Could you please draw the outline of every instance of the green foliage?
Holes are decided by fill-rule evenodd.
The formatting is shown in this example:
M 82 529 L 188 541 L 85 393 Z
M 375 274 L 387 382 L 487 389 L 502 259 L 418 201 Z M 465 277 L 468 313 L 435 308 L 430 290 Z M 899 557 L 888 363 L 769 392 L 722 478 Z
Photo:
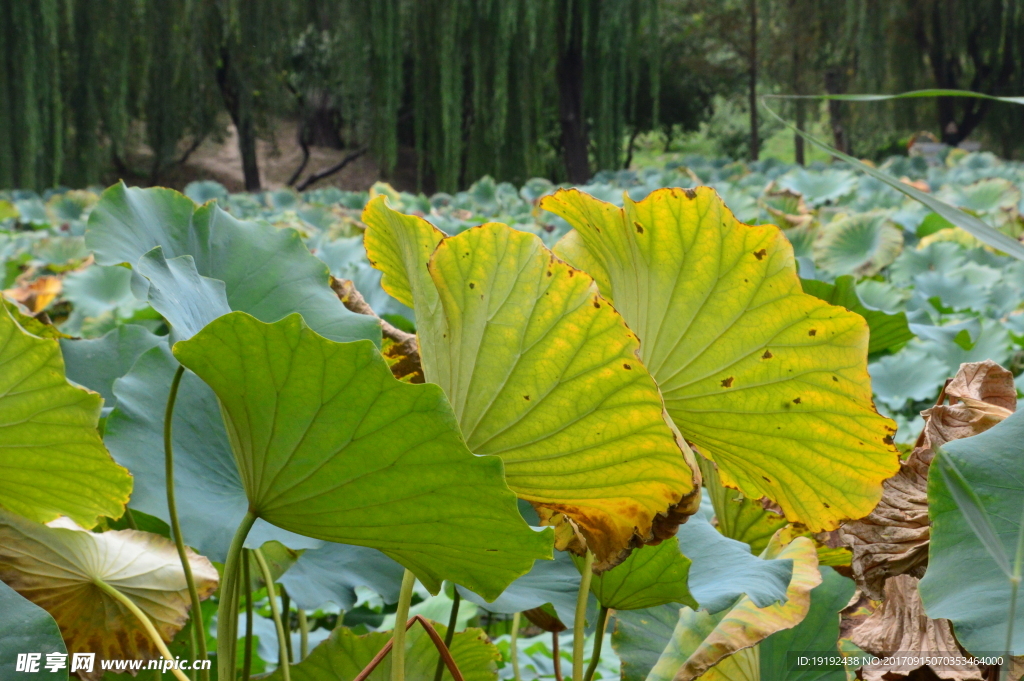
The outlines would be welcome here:
M 13 678 L 19 654 L 23 655 L 33 653 L 41 655 L 39 666 L 41 670 L 49 653 L 66 653 L 66 647 L 56 623 L 51 615 L 41 608 L 24 598 L 4 583 L 0 581 L 0 606 L 4 613 L 4 619 L 0 626 L 0 651 L 3 661 L 0 665 L 0 671 Z M 68 680 L 68 670 L 65 668 L 54 678 Z

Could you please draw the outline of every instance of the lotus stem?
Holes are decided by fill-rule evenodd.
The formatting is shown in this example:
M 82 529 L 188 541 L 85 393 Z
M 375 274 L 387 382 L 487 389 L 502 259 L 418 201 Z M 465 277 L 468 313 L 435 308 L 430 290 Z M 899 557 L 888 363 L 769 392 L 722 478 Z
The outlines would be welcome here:
M 139 620 L 146 632 L 165 660 L 175 663 L 175 658 L 170 652 L 162 638 L 146 614 L 129 598 L 112 586 L 99 579 L 94 579 L 96 586 L 123 605 Z M 169 671 L 180 681 L 190 681 L 183 671 L 172 667 Z
M 399 599 L 395 616 L 395 625 L 392 640 L 392 666 L 391 681 L 405 681 L 405 653 L 406 623 L 408 619 L 415 580 L 415 575 L 407 568 L 404 573 Z
M 309 632 L 309 628 L 308 619 L 305 611 L 301 607 L 297 609 L 300 637 L 300 661 L 307 657 L 309 650 L 309 642 L 308 638 Z
M 236 673 L 237 625 L 239 602 L 239 594 L 238 581 L 240 573 L 240 560 L 245 540 L 257 517 L 250 509 L 243 518 L 232 540 L 227 555 L 220 590 L 221 597 L 218 607 L 218 639 L 217 644 L 218 678 L 228 680 L 235 679 Z
M 587 549 L 585 556 L 575 613 L 573 645 L 573 681 L 583 681 L 584 671 L 584 654 L 586 613 L 593 573 L 592 569 L 595 557 L 592 551 Z
M 245 595 L 245 609 L 246 615 L 245 634 L 243 654 L 242 681 L 248 681 L 251 675 L 253 628 L 253 610 L 252 585 L 250 571 L 250 563 L 248 557 L 247 550 L 243 549 L 243 560 L 242 567 Z
M 559 632 L 553 630 L 552 635 L 552 642 L 553 664 L 555 681 L 564 681 L 562 676 L 559 640 Z
M 163 428 L 166 492 L 171 531 L 183 570 L 191 602 L 191 616 L 194 628 L 198 628 L 203 634 L 193 639 L 193 659 L 207 660 L 208 656 L 200 601 L 191 567 L 187 554 L 176 509 L 174 475 L 172 432 L 172 423 L 176 397 L 185 368 L 180 364 L 174 375 L 170 388 L 166 405 Z M 205 669 L 200 671 L 201 681 L 209 681 L 209 670 Z
M 599 611 L 596 629 L 594 634 L 595 640 L 590 663 L 585 674 L 584 681 L 592 681 L 594 675 L 598 666 L 603 645 L 603 640 L 608 618 L 609 609 L 602 605 Z
M 450 649 L 453 639 L 457 623 L 458 614 L 461 600 L 461 596 L 457 587 L 453 584 L 453 602 L 450 614 L 448 626 L 444 639 L 445 647 Z M 439 658 L 435 672 L 434 681 L 441 681 L 445 664 L 444 658 L 439 653 Z
M 511 627 L 510 644 L 510 654 L 513 670 L 514 681 L 521 681 L 520 666 L 518 656 L 518 641 L 521 612 L 516 612 L 513 616 Z
M 286 633 L 285 640 L 287 651 L 287 658 L 290 663 L 295 663 L 295 658 L 291 638 L 291 602 L 290 597 L 283 584 L 280 587 L 280 594 L 282 618 L 282 623 Z
M 279 667 L 282 671 L 283 681 L 290 681 L 290 671 L 291 661 L 289 657 L 286 632 L 282 622 L 281 612 L 275 592 L 272 574 L 261 550 L 257 548 L 252 550 L 252 554 L 260 570 L 267 589 L 272 616 L 277 632 L 279 644 Z
M 129 529 L 135 530 L 139 529 L 131 509 L 126 507 L 124 517 Z

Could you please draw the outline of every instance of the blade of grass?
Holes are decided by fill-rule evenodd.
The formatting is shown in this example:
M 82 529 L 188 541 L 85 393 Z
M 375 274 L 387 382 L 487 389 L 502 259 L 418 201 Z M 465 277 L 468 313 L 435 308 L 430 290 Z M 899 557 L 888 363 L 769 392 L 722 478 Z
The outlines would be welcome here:
M 978 218 L 938 199 L 930 194 L 921 191 L 884 172 L 870 166 L 834 148 L 788 122 L 771 109 L 762 98 L 762 105 L 773 117 L 812 144 L 833 156 L 923 204 L 956 226 L 963 229 L 988 245 L 1016 258 L 1024 260 L 1024 244 L 993 228 Z

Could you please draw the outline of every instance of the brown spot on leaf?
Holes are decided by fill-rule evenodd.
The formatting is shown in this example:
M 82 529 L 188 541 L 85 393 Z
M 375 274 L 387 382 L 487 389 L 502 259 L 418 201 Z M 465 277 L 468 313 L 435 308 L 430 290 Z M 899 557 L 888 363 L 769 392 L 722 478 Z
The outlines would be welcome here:
M 469 288 L 474 289 L 475 287 L 475 283 L 470 282 L 469 284 Z
M 834 382 L 838 382 L 840 380 L 835 376 L 833 374 L 832 378 Z
M 631 365 L 627 364 L 629 363 L 624 363 L 623 365 L 624 369 L 629 370 L 631 370 Z
M 531 399 L 529 395 L 524 395 L 524 399 L 527 401 L 529 401 Z
M 570 278 L 574 276 L 574 274 L 575 270 L 570 268 L 568 271 L 568 274 Z
M 642 226 L 638 221 L 634 221 L 634 225 L 637 232 L 637 233 L 642 234 L 644 233 L 644 230 Z
M 770 359 L 774 357 L 774 356 L 767 348 L 762 356 L 762 359 Z
M 595 298 L 593 302 L 594 307 L 598 309 L 600 309 L 601 306 L 597 299 Z
M 829 509 L 832 507 L 829 504 L 822 502 L 824 507 Z
M 767 477 L 762 475 L 761 477 L 768 483 L 770 484 L 773 482 Z
M 758 251 L 754 252 L 755 257 L 759 260 L 762 260 L 767 254 L 767 250 L 763 248 Z
M 733 385 L 734 377 L 729 377 L 727 378 L 722 380 L 721 383 L 722 387 L 726 388 L 730 388 Z
M 793 400 L 794 405 L 795 404 L 801 404 L 802 400 L 800 397 L 798 397 Z
M 817 330 L 815 329 L 810 329 L 808 332 L 808 336 L 814 337 L 815 335 L 816 337 Z
M 688 198 L 692 200 L 696 198 L 696 190 L 689 188 L 683 188 L 683 192 Z
M 883 438 L 883 442 L 887 445 L 891 445 L 894 443 L 894 439 L 892 435 L 888 435 Z
M 549 277 L 553 276 L 553 274 L 551 270 L 547 271 L 547 276 Z

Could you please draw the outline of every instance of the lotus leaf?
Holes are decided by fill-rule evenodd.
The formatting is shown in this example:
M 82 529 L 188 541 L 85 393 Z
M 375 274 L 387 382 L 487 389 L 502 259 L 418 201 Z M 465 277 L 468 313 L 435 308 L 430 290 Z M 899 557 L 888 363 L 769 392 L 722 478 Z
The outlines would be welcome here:
M 638 204 L 628 200 L 622 210 L 570 189 L 542 199 L 543 208 L 565 217 L 575 228 L 555 249 L 563 257 L 591 274 L 641 340 L 641 355 L 660 386 L 669 413 L 687 439 L 717 463 L 722 482 L 753 498 L 768 497 L 779 504 L 788 519 L 816 531 L 835 528 L 843 519 L 867 515 L 881 496 L 881 482 L 898 470 L 898 457 L 893 444 L 894 424 L 874 411 L 867 368 L 868 328 L 862 317 L 802 292 L 789 245 L 775 225 L 740 225 L 712 189 L 658 190 Z
M 682 610 L 671 640 L 648 677 L 652 681 L 691 681 L 726 659 L 729 665 L 751 665 L 750 655 L 731 660 L 736 653 L 757 644 L 775 632 L 794 627 L 805 618 L 810 608 L 811 592 L 822 580 L 813 543 L 807 538 L 798 538 L 785 547 L 776 542 L 770 543 L 764 555 L 770 558 L 788 558 L 794 561 L 793 577 L 787 590 L 786 603 L 759 608 L 748 598 L 740 598 L 732 608 L 717 615 L 686 609 Z
M 903 231 L 889 221 L 886 213 L 861 213 L 839 218 L 821 227 L 819 236 L 814 246 L 814 261 L 822 270 L 836 275 L 853 274 L 861 276 L 873 276 L 893 262 L 901 250 L 903 243 Z
M 619 563 L 633 547 L 670 536 L 682 517 L 693 511 L 699 496 L 692 455 L 667 420 L 657 387 L 637 357 L 638 342 L 613 308 L 598 293 L 589 277 L 556 259 L 537 237 L 493 222 L 446 239 L 425 221 L 389 210 L 381 197 L 368 205 L 363 218 L 370 227 L 365 238 L 370 261 L 384 273 L 382 284 L 391 295 L 415 309 L 426 379 L 442 386 L 452 403 L 470 450 L 502 457 L 509 486 L 538 509 L 543 520 L 556 525 L 564 513 L 578 526 L 598 559 L 598 571 Z
M 387 604 L 397 601 L 404 570 L 401 566 L 377 550 L 356 546 L 333 543 L 325 543 L 322 547 L 305 550 L 297 562 L 279 579 L 298 608 L 314 610 L 332 602 L 344 610 L 351 610 L 357 600 L 354 588 L 364 586 L 379 594 Z M 538 561 L 534 566 L 549 565 L 552 561 Z
M 450 579 L 493 599 L 538 558 L 550 557 L 550 535 L 531 530 L 519 516 L 514 497 L 504 484 L 500 458 L 475 456 L 466 449 L 448 403 L 437 386 L 407 384 L 396 380 L 371 342 L 336 343 L 314 333 L 297 314 L 268 325 L 243 312 L 234 312 L 216 319 L 189 340 L 175 344 L 174 357 L 204 380 L 217 394 L 234 457 L 252 514 L 282 528 L 320 539 L 377 548 L 414 572 L 433 593 L 440 588 L 441 579 Z
M 46 611 L 26 599 L 0 580 L 0 610 L 5 614 L 0 624 L 0 674 L 5 678 L 15 678 L 18 655 L 35 653 L 40 655 L 40 669 L 45 663 L 47 655 L 53 653 L 66 654 L 67 650 L 56 622 Z M 68 680 L 68 669 L 60 670 L 56 678 L 64 681 Z
M 896 351 L 914 337 L 908 325 L 906 314 L 902 312 L 892 314 L 876 309 L 870 308 L 861 301 L 858 289 L 851 275 L 844 275 L 837 278 L 833 284 L 812 280 L 801 280 L 803 290 L 833 305 L 839 305 L 862 316 L 868 324 L 870 333 L 868 352 L 869 356 L 885 351 Z
M 132 530 L 91 533 L 63 518 L 47 527 L 0 510 L 0 579 L 27 598 L 50 613 L 59 625 L 69 653 L 93 652 L 101 659 L 154 659 L 161 656 L 135 615 L 97 585 L 102 582 L 116 589 L 131 600 L 146 614 L 164 641 L 170 641 L 186 622 L 190 601 L 180 560 L 173 543 L 160 536 Z M 218 572 L 207 559 L 187 551 L 200 599 L 208 598 L 218 586 Z M 90 681 L 102 677 L 98 663 Z
M 99 393 L 104 399 L 103 409 L 105 416 L 116 404 L 113 388 L 116 379 L 127 374 L 141 354 L 165 341 L 161 337 L 151 333 L 142 326 L 128 324 L 113 329 L 100 338 L 75 340 L 61 338 L 60 346 L 66 366 L 67 378 L 84 387 Z
M 64 515 L 87 527 L 93 527 L 101 516 L 121 517 L 132 488 L 131 476 L 111 459 L 100 438 L 97 428 L 103 399 L 96 393 L 73 386 L 66 380 L 63 360 L 58 340 L 40 338 L 25 331 L 14 319 L 5 306 L 0 306 L 0 505 L 34 520 L 45 522 Z
M 90 216 L 86 242 L 101 265 L 130 264 L 133 268 L 144 255 L 159 246 L 168 261 L 187 255 L 192 256 L 198 275 L 224 282 L 229 309 L 245 311 L 266 322 L 274 322 L 294 312 L 300 313 L 313 330 L 332 340 L 347 341 L 363 339 L 380 340 L 379 326 L 373 318 L 349 312 L 328 287 L 329 275 L 326 265 L 311 255 L 294 230 L 278 229 L 264 223 L 239 221 L 211 202 L 197 208 L 191 199 L 175 191 L 162 188 L 129 188 L 120 183 L 106 190 Z
M 292 681 L 348 681 L 356 676 L 391 639 L 391 632 L 377 632 L 359 636 L 348 629 L 339 628 L 325 641 L 315 648 L 301 664 L 292 666 L 290 672 Z M 468 629 L 454 635 L 450 651 L 465 681 L 497 681 L 497 663 L 502 656 L 481 629 Z M 406 636 L 405 677 L 406 681 L 433 681 L 438 658 L 437 649 L 420 625 L 414 624 Z M 366 681 L 388 681 L 391 677 L 391 657 L 389 653 L 368 677 Z M 444 637 L 448 628 L 438 623 L 432 623 L 439 635 Z M 281 681 L 283 674 L 279 671 L 268 677 L 268 681 Z M 450 672 L 445 668 L 442 677 L 442 681 L 453 681 Z
M 1009 580 L 972 527 L 972 520 L 956 501 L 945 478 L 935 467 L 947 458 L 977 497 L 1006 556 L 1015 556 L 1024 502 L 1024 484 L 1018 475 L 1024 454 L 1024 411 L 1018 411 L 990 429 L 977 435 L 944 444 L 932 464 L 928 480 L 929 515 L 932 522 L 928 569 L 918 588 L 928 617 L 951 619 L 957 640 L 969 651 L 1002 651 L 1005 644 L 1011 588 Z M 1019 594 L 1011 650 L 1024 650 L 1024 594 Z
M 248 500 L 237 470 L 215 393 L 192 372 L 184 372 L 179 389 L 172 428 L 178 517 L 185 542 L 213 560 L 224 563 L 233 532 L 247 512 Z M 108 418 L 104 436 L 107 447 L 118 462 L 133 472 L 135 485 L 130 507 L 169 522 L 163 442 L 163 429 L 167 396 L 178 364 L 164 343 L 141 355 L 128 374 L 113 384 L 118 405 Z M 258 519 L 246 539 L 246 548 L 258 548 L 266 542 L 276 540 L 293 549 L 318 548 L 323 542 L 278 528 Z

